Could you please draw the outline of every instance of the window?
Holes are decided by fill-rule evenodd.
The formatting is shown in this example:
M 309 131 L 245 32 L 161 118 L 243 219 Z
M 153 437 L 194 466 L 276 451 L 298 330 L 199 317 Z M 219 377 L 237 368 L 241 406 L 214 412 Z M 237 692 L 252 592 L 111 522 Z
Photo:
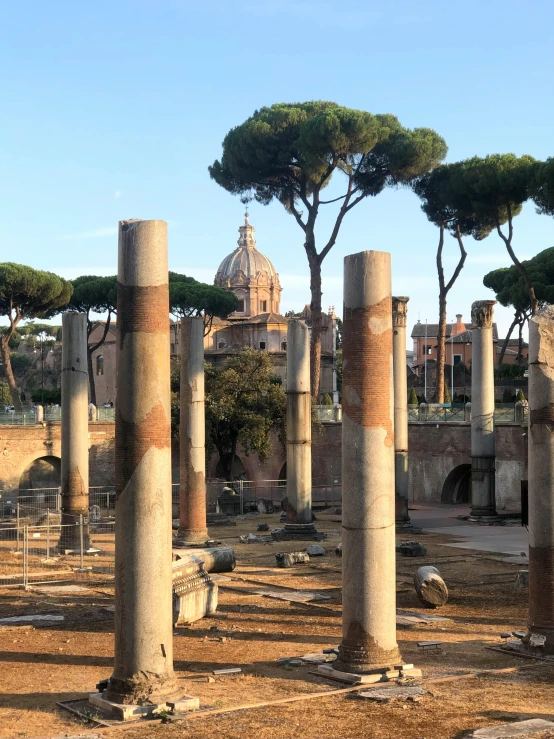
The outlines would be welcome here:
M 432 346 L 430 345 L 423 345 L 423 354 L 426 355 L 431 355 L 432 351 Z
M 287 342 L 285 341 L 283 341 L 281 345 L 282 351 L 287 351 Z
M 98 355 L 96 358 L 96 374 L 99 376 L 104 375 L 104 359 L 102 355 Z
M 244 312 L 244 300 L 238 300 L 238 304 L 236 312 Z
M 262 300 L 264 301 L 260 301 L 260 309 L 262 313 L 268 312 L 267 311 L 267 300 Z
M 462 355 L 460 354 L 454 354 L 453 359 L 454 365 L 456 365 L 462 363 Z
M 260 341 L 260 343 L 259 347 L 261 350 L 265 350 L 266 346 L 266 342 L 264 341 Z

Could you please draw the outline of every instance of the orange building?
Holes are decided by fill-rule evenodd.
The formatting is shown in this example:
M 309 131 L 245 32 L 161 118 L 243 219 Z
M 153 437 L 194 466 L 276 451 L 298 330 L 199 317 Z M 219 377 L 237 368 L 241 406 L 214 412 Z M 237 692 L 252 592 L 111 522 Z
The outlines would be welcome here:
M 467 366 L 471 365 L 472 353 L 471 334 L 473 326 L 471 323 L 465 324 L 462 319 L 462 314 L 456 314 L 456 322 L 447 324 L 446 331 L 445 363 L 449 365 L 462 363 Z M 412 369 L 416 374 L 421 376 L 424 370 L 425 362 L 430 360 L 437 361 L 437 350 L 438 324 L 421 323 L 418 319 L 412 330 L 411 336 L 413 340 L 413 360 Z M 510 339 L 503 360 L 502 364 L 513 364 L 517 362 L 518 354 L 518 339 Z M 497 364 L 502 348 L 503 340 L 498 338 L 497 324 L 493 322 L 493 339 L 495 351 L 495 364 Z M 528 344 L 524 342 L 522 352 L 523 363 L 527 364 L 528 354 Z

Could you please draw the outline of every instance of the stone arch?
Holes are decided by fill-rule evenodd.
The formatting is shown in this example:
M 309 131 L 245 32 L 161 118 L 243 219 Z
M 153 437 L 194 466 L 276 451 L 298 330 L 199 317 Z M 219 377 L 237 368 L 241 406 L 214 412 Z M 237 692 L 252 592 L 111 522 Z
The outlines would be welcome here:
M 246 469 L 241 458 L 237 455 L 235 455 L 232 466 L 232 473 L 233 479 L 247 479 L 247 474 Z M 216 465 L 215 474 L 217 478 L 224 478 L 223 466 L 219 458 Z
M 456 467 L 449 473 L 444 482 L 441 497 L 441 503 L 454 504 L 470 504 L 471 498 L 471 464 L 461 464 Z
M 36 458 L 25 467 L 20 477 L 19 486 L 19 490 L 54 488 L 59 488 L 61 481 L 61 458 L 51 455 L 45 455 Z

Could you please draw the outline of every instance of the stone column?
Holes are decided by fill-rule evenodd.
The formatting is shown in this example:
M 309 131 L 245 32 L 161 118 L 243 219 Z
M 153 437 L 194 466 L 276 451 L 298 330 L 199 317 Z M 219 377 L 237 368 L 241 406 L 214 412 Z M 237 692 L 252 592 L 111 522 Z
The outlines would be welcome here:
M 408 423 L 406 345 L 407 305 L 409 297 L 392 297 L 394 387 L 394 418 L 395 440 L 395 480 L 396 512 L 396 527 L 400 529 L 411 528 L 412 526 L 408 511 Z
M 554 307 L 549 306 L 529 321 L 529 435 L 528 439 L 529 497 L 529 632 L 547 637 L 544 647 L 545 654 L 554 654 L 554 432 Z
M 285 531 L 286 535 L 298 536 L 305 535 L 312 539 L 315 532 L 312 520 L 311 414 L 310 373 L 310 340 L 308 328 L 302 320 L 293 319 L 288 322 L 287 339 L 287 388 L 286 436 L 287 456 L 287 495 L 288 499 L 287 520 Z
M 88 520 L 89 506 L 89 441 L 88 416 L 87 328 L 86 314 L 66 311 L 62 316 L 61 418 L 61 479 L 62 525 L 58 547 L 61 551 L 66 550 L 81 551 L 80 517 Z M 88 549 L 90 545 L 87 525 L 83 531 L 83 549 Z
M 115 637 L 114 670 L 103 696 L 109 701 L 126 704 L 162 703 L 177 692 L 173 668 L 172 587 L 170 353 L 167 236 L 167 224 L 162 220 L 136 220 L 119 222 L 119 239 L 117 306 L 117 345 L 116 362 L 117 388 L 115 453 L 116 467 Z
M 180 488 L 179 496 L 180 512 L 180 522 L 178 537 L 182 544 L 204 544 L 208 538 L 206 523 L 205 439 L 204 349 L 204 326 L 202 317 L 181 319 L 181 365 L 180 388 Z
M 472 466 L 471 477 L 472 483 L 470 520 L 485 521 L 497 520 L 495 497 L 495 441 L 494 418 L 494 350 L 492 329 L 494 300 L 483 300 L 472 303 L 472 361 L 471 384 L 471 450 Z
M 342 507 L 343 637 L 334 667 L 338 671 L 362 673 L 398 664 L 400 657 L 396 639 L 395 518 L 393 352 L 390 254 L 376 251 L 365 251 L 345 257 L 344 279 L 343 358 Z

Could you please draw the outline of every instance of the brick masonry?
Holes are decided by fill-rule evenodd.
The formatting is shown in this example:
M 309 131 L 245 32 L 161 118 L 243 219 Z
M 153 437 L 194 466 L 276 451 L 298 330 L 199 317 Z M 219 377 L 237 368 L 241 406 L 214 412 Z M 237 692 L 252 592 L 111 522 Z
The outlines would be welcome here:
M 410 501 L 433 503 L 440 502 L 445 479 L 456 466 L 470 464 L 470 423 L 437 424 L 410 422 L 409 427 L 410 482 Z M 34 460 L 50 456 L 60 458 L 60 424 L 55 422 L 40 426 L 0 426 L 0 453 L 2 457 L 0 468 L 0 489 L 18 488 L 24 471 Z M 503 424 L 496 427 L 497 470 L 496 481 L 498 510 L 520 510 L 520 479 L 527 479 L 527 439 L 520 424 Z M 315 485 L 341 477 L 341 445 L 342 423 L 323 423 L 320 431 L 313 434 L 312 447 L 313 480 Z M 90 486 L 114 484 L 114 423 L 95 423 L 89 425 Z M 277 479 L 285 460 L 279 442 L 275 437 L 272 456 L 263 464 L 255 454 L 240 455 L 249 480 Z M 173 439 L 173 481 L 178 482 L 178 446 Z M 208 464 L 208 476 L 213 478 L 217 461 L 214 457 Z

